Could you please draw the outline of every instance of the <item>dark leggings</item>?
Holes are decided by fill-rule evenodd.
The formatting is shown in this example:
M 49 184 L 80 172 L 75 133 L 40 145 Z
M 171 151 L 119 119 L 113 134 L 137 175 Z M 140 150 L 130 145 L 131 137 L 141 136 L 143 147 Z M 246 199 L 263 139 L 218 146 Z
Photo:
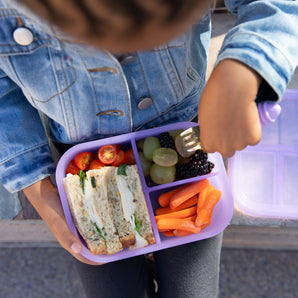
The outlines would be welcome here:
M 222 233 L 212 238 L 199 241 L 159 251 L 154 252 L 154 256 L 158 281 L 158 297 L 181 298 L 217 298 L 218 292 L 220 257 L 222 238 Z M 83 284 L 87 297 L 106 298 L 135 298 L 152 297 L 152 288 L 147 263 L 144 256 L 136 257 L 99 266 L 93 266 L 82 263 L 76 260 L 76 266 Z

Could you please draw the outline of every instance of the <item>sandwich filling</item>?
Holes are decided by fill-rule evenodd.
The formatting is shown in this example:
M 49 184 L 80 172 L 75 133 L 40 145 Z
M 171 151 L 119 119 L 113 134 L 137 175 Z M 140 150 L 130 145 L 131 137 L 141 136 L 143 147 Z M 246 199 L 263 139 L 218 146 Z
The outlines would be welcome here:
M 134 198 L 131 190 L 126 179 L 121 175 L 116 175 L 116 177 L 117 185 L 119 189 L 122 206 L 123 214 L 124 218 L 130 223 L 133 229 L 135 237 L 135 243 L 132 248 L 139 248 L 147 246 L 148 244 L 147 240 L 142 237 L 140 233 L 140 230 L 138 226 L 142 223 L 138 223 L 137 216 L 137 212 L 136 207 L 134 203 Z

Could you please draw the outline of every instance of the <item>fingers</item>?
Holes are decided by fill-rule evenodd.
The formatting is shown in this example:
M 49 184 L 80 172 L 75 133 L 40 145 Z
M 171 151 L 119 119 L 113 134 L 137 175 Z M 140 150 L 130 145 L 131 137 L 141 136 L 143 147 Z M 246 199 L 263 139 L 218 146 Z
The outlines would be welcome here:
M 74 257 L 80 261 L 87 264 L 92 265 L 99 265 L 101 264 L 89 260 L 80 255 L 81 251 L 82 251 L 83 247 L 80 241 L 69 229 L 66 222 L 60 200 L 58 197 L 59 200 L 49 201 L 49 206 L 50 208 L 47 213 L 52 215 L 51 216 L 47 216 L 44 220 L 54 235 L 61 246 L 66 250 Z
M 228 134 L 223 131 L 215 135 L 208 133 L 208 131 L 204 134 L 204 128 L 201 128 L 201 140 L 200 142 L 202 147 L 206 152 L 211 153 L 218 152 L 225 158 L 230 158 L 238 151 L 244 150 L 248 146 L 253 146 L 260 142 L 261 136 L 261 128 L 254 131 L 254 135 L 251 135 L 243 130 L 235 131 L 234 134 Z
M 83 248 L 81 243 L 79 239 L 69 230 L 64 214 L 57 188 L 52 185 L 51 180 L 47 178 L 40 181 L 25 189 L 24 192 L 27 197 L 36 210 L 40 215 L 46 224 L 52 232 L 61 246 L 66 250 L 74 257 L 80 261 L 92 265 L 98 265 L 101 263 L 96 263 L 85 258 L 80 254 Z

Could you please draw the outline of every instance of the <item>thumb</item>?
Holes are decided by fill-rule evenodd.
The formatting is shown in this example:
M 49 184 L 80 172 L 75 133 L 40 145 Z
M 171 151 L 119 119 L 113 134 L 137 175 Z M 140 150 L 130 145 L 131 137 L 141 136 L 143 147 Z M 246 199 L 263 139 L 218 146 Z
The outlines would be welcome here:
M 81 262 L 91 265 L 100 265 L 101 263 L 94 262 L 90 260 L 87 259 L 80 254 L 83 248 L 82 244 L 78 238 L 70 231 L 68 227 L 65 219 L 64 216 L 60 217 L 56 218 L 55 223 L 50 226 L 49 227 L 59 243 L 62 247 L 66 250 L 75 258 Z
M 76 254 L 80 254 L 82 250 L 82 248 L 81 244 L 77 242 L 73 242 L 70 247 L 71 251 Z

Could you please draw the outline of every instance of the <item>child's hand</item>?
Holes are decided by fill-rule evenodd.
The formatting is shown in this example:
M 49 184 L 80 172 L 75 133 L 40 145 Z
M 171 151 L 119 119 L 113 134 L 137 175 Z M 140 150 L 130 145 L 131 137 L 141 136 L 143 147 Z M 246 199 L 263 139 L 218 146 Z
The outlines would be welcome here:
M 92 265 L 101 265 L 98 263 L 92 262 L 86 259 L 80 255 L 80 251 L 82 250 L 82 246 L 80 242 L 70 231 L 67 225 L 64 215 L 58 192 L 57 188 L 53 185 L 49 178 L 46 178 L 24 189 L 25 194 L 33 206 L 39 214 L 50 229 L 62 247 L 72 254 L 75 258 L 84 263 Z
M 221 153 L 223 157 L 230 157 L 234 154 L 236 150 L 242 150 L 248 145 L 255 145 L 261 140 L 261 126 L 259 118 L 257 106 L 255 101 L 259 86 L 261 82 L 261 77 L 254 71 L 240 62 L 228 59 L 220 62 L 213 71 L 204 89 L 199 103 L 198 116 L 200 127 L 201 146 L 208 152 L 217 152 Z

